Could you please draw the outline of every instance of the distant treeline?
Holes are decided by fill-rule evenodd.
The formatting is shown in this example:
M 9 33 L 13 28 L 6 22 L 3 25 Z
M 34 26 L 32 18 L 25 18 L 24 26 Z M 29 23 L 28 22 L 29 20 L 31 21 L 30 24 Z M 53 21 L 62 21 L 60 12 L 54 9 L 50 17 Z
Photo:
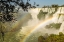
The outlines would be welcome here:
M 60 7 L 64 7 L 64 5 L 59 6 L 58 4 L 52 4 L 51 6 L 47 5 L 49 6 L 44 6 L 41 8 L 49 8 Z

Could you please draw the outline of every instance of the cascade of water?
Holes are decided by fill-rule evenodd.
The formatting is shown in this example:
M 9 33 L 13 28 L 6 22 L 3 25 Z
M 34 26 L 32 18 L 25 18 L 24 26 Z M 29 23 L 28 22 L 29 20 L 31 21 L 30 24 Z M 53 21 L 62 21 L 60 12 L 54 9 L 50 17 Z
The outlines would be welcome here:
M 50 16 L 49 14 L 53 12 L 54 12 L 53 9 L 50 9 L 49 10 L 47 8 L 44 9 L 42 8 L 31 9 L 31 10 L 29 10 L 29 13 L 31 14 L 32 17 L 32 19 L 28 21 L 28 23 L 27 26 L 22 27 L 21 31 L 20 31 L 20 33 L 23 32 L 25 34 L 29 33 L 30 36 L 30 33 L 33 30 L 34 26 L 35 26 L 38 24 L 42 21 L 37 18 L 37 16 L 40 11 L 42 9 L 44 12 L 46 11 L 46 12 L 48 12 L 48 14 L 47 13 L 45 17 L 47 20 Z M 49 25 L 51 22 L 54 22 L 54 23 L 62 23 L 61 26 L 59 30 L 56 29 L 46 29 L 45 28 L 44 29 L 42 28 L 43 25 L 41 27 L 39 27 L 39 29 L 35 30 L 35 33 L 37 35 L 37 32 L 41 32 L 39 33 L 40 35 L 43 34 L 43 31 L 45 31 L 44 33 L 48 33 L 49 35 L 50 33 L 58 34 L 58 32 L 63 32 L 64 23 L 63 23 L 64 22 L 63 20 L 64 17 L 63 15 L 60 16 L 60 17 L 59 17 L 60 12 L 62 14 L 64 13 L 64 10 L 63 9 L 64 9 L 64 7 L 62 7 L 62 10 L 60 6 L 57 11 L 53 14 L 52 15 L 54 19 L 51 22 L 49 22 Z M 48 24 L 48 23 L 44 24 L 45 25 Z M 49 12 L 51 12 L 49 13 Z M 59 18 L 58 17 L 59 17 Z M 44 20 L 43 21 L 44 21 Z M 28 42 L 28 41 L 27 42 Z

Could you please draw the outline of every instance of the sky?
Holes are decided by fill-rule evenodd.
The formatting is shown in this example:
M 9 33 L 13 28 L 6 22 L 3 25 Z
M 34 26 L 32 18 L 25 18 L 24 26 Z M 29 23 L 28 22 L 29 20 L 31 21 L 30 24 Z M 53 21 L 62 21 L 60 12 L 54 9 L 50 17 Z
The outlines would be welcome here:
M 50 5 L 54 4 L 63 5 L 64 4 L 64 0 L 30 0 L 30 3 L 33 4 L 34 4 L 35 1 L 37 5 L 38 3 L 40 6 L 38 7 L 41 7 L 45 5 Z

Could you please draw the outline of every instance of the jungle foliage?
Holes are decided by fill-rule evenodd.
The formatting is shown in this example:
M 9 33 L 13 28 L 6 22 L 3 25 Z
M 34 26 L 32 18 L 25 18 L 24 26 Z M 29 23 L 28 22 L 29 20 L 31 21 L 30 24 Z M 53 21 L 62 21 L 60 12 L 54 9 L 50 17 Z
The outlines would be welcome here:
M 38 42 L 64 42 L 64 34 L 61 32 L 59 32 L 59 35 L 53 34 L 47 35 L 49 36 L 45 38 L 44 36 L 39 36 L 38 38 Z

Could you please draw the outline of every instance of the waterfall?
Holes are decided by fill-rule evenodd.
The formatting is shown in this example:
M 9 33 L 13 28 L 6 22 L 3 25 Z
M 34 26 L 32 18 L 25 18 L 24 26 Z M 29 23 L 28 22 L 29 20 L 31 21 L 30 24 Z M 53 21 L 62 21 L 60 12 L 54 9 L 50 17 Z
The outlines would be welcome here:
M 28 21 L 28 27 L 27 28 L 30 30 L 31 29 L 33 28 L 33 26 L 37 25 L 39 23 L 42 21 L 37 18 L 37 16 L 39 13 L 41 9 L 43 12 L 48 12 L 48 14 L 46 14 L 46 16 L 45 16 L 45 20 L 48 19 L 50 16 L 49 14 L 51 14 L 52 12 L 54 12 L 52 15 L 54 19 L 51 22 L 44 24 L 45 25 L 47 24 L 48 26 L 49 24 L 54 23 L 56 24 L 56 23 L 61 23 L 61 26 L 59 27 L 59 29 L 51 28 L 50 29 L 47 29 L 45 27 L 43 28 L 43 27 L 41 27 L 33 32 L 32 34 L 30 34 L 30 36 L 26 39 L 26 42 L 37 42 L 37 37 L 41 35 L 44 35 L 44 33 L 48 33 L 49 34 L 53 33 L 53 34 L 58 34 L 59 32 L 63 32 L 64 29 L 63 27 L 64 27 L 64 15 L 63 15 L 64 14 L 64 7 L 59 7 L 55 13 L 55 9 L 54 8 L 49 9 L 49 8 L 46 8 L 44 9 L 44 8 L 41 8 L 39 9 L 39 8 L 33 9 L 30 12 L 32 16 L 32 20 L 30 20 Z M 31 27 L 29 27 L 30 25 Z M 29 38 L 30 40 L 28 40 Z M 59 15 L 60 15 L 60 18 Z M 31 28 L 29 29 L 29 28 Z M 49 11 L 48 10 L 49 10 Z M 61 15 L 60 15 L 61 14 Z M 44 21 L 44 20 L 43 21 Z M 29 27 L 29 28 L 28 28 Z

